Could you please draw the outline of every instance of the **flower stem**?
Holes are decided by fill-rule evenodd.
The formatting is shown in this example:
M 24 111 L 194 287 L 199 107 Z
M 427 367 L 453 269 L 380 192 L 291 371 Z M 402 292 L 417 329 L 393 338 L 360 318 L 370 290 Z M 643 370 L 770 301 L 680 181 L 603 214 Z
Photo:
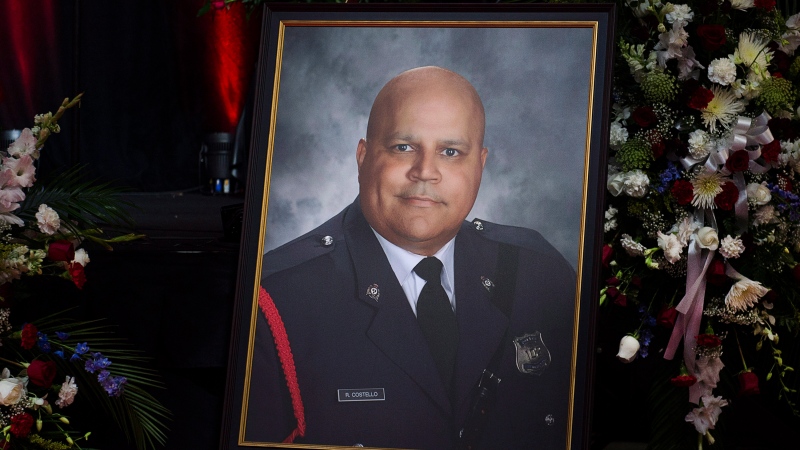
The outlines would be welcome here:
M 12 364 L 18 367 L 22 368 L 26 367 L 25 366 L 18 362 L 9 360 L 4 358 L 0 357 L 0 361 L 3 361 L 7 363 Z
M 738 330 L 734 329 L 737 345 L 742 362 L 744 367 L 744 371 L 748 371 L 749 370 L 744 357 L 743 354 L 738 335 Z

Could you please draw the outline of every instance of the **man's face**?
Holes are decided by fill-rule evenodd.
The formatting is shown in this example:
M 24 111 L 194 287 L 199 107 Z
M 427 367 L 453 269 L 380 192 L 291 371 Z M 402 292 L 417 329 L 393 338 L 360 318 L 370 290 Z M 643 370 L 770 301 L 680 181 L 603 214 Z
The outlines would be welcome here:
M 366 219 L 377 232 L 395 245 L 417 254 L 432 255 L 454 236 L 472 207 L 478 192 L 488 149 L 482 147 L 483 119 L 473 100 L 451 89 L 431 86 L 394 95 L 394 100 L 386 102 L 374 116 L 368 139 L 359 142 L 357 151 L 361 204 Z

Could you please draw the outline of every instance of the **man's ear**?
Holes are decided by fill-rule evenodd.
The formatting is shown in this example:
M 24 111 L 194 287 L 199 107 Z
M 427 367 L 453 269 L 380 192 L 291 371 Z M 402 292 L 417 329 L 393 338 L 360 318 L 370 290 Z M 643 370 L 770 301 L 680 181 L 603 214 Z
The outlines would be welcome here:
M 361 138 L 359 141 L 356 154 L 357 163 L 359 172 L 367 152 L 365 139 Z
M 481 162 L 482 170 L 485 166 L 486 160 L 488 153 L 488 148 L 484 147 L 481 150 L 481 155 L 480 153 L 481 160 Z

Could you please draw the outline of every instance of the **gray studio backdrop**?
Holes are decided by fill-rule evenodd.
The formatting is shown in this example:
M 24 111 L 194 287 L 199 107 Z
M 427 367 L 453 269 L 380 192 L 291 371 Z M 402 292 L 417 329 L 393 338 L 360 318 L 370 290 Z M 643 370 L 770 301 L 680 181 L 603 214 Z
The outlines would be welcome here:
M 287 27 L 285 35 L 265 241 L 265 252 L 308 232 L 350 204 L 358 193 L 356 154 L 357 142 L 365 136 L 370 107 L 377 93 L 388 80 L 406 69 L 434 64 L 454 71 L 471 81 L 482 98 L 486 111 L 485 145 L 489 152 L 478 198 L 468 218 L 536 229 L 577 268 L 592 55 L 592 30 L 588 28 L 413 28 Z

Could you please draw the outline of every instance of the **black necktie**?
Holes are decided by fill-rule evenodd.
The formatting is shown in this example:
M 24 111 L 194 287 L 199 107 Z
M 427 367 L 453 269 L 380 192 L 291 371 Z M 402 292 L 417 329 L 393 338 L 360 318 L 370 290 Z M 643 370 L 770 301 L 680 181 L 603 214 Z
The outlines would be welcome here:
M 417 304 L 417 318 L 446 389 L 449 394 L 454 369 L 458 344 L 458 328 L 456 318 L 447 295 L 441 284 L 441 276 L 442 264 L 436 257 L 426 257 L 414 268 L 414 272 L 426 282 L 419 296 Z

